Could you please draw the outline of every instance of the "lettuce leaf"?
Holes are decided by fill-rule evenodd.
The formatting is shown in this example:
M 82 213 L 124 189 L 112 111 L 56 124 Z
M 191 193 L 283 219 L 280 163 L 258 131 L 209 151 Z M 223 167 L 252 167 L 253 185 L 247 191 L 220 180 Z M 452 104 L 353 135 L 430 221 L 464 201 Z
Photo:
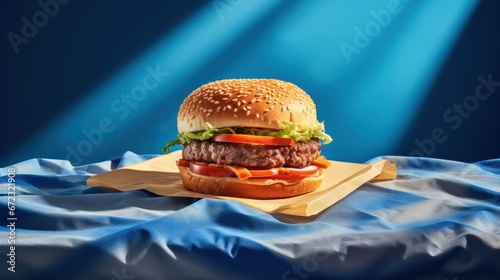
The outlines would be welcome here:
M 302 127 L 298 130 L 293 123 L 286 121 L 281 122 L 285 128 L 280 130 L 266 129 L 255 128 L 237 127 L 214 128 L 210 123 L 205 123 L 205 131 L 193 132 L 187 132 L 179 133 L 177 139 L 167 142 L 163 150 L 165 154 L 169 153 L 170 148 L 176 145 L 181 145 L 185 143 L 190 143 L 194 140 L 199 140 L 201 141 L 209 139 L 215 134 L 221 133 L 244 134 L 250 135 L 265 136 L 279 137 L 283 138 L 287 137 L 292 139 L 297 142 L 307 141 L 313 138 L 317 138 L 323 140 L 323 144 L 328 144 L 333 140 L 329 135 L 325 133 L 323 122 L 316 124 L 318 125 Z

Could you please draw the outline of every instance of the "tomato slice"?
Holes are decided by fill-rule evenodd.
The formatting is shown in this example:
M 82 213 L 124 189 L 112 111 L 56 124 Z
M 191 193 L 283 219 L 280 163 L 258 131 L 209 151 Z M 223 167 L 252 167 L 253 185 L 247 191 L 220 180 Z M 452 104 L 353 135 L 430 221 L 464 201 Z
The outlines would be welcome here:
M 185 160 L 181 158 L 181 159 L 178 160 L 177 163 L 178 166 L 186 167 L 190 167 L 190 162 Z
M 314 175 L 319 169 L 319 167 L 315 165 L 311 165 L 303 168 L 293 168 L 283 167 L 259 170 L 257 169 L 249 169 L 239 166 L 223 166 L 183 161 L 178 161 L 178 166 L 184 166 L 185 163 L 189 163 L 190 171 L 194 173 L 207 176 L 222 177 L 238 177 L 238 179 L 243 180 L 250 178 L 263 178 L 286 179 L 298 179 L 300 178 Z
M 202 164 L 191 162 L 190 165 L 190 170 L 194 173 L 207 176 L 224 177 L 231 177 L 235 176 L 235 173 L 234 173 L 230 170 L 223 167 L 213 166 Z
M 294 145 L 297 143 L 291 138 L 284 138 L 268 136 L 247 135 L 243 134 L 214 134 L 210 139 L 211 141 L 222 142 L 239 143 L 259 145 L 270 145 L 287 146 Z

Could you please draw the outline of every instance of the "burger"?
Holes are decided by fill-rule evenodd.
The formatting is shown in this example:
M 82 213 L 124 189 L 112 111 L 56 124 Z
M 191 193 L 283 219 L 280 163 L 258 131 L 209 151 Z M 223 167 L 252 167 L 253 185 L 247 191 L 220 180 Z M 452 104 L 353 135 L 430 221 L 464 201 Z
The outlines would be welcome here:
M 331 137 L 324 132 L 324 123 L 318 122 L 315 103 L 307 93 L 292 83 L 274 79 L 230 79 L 216 81 L 203 85 L 192 92 L 181 104 L 177 118 L 178 138 L 165 144 L 164 152 L 168 153 L 174 145 L 183 145 L 182 158 L 176 161 L 184 187 L 195 192 L 215 195 L 262 199 L 282 198 L 296 196 L 316 190 L 322 182 L 325 170 L 330 164 L 326 158 L 320 155 L 321 145 L 331 143 Z

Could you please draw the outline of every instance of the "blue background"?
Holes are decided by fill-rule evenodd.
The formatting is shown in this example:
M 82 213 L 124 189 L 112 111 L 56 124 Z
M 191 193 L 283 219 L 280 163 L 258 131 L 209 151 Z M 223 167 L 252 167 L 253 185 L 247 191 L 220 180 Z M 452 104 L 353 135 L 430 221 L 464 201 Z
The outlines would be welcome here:
M 484 87 L 475 95 L 482 78 L 500 82 L 500 31 L 500 1 L 441 0 L 437 1 L 397 0 L 351 1 L 253 1 L 248 0 L 182 1 L 68 1 L 43 0 L 27 2 L 2 1 L 0 9 L 1 49 L 2 57 L 0 167 L 34 157 L 69 159 L 75 165 L 104 160 L 129 150 L 139 154 L 160 153 L 165 142 L 176 137 L 176 112 L 184 97 L 200 85 L 221 78 L 277 78 L 296 83 L 316 100 L 319 121 L 324 121 L 328 132 L 335 141 L 323 148 L 329 159 L 362 162 L 379 155 L 413 155 L 472 161 L 500 157 L 500 116 L 500 86 Z

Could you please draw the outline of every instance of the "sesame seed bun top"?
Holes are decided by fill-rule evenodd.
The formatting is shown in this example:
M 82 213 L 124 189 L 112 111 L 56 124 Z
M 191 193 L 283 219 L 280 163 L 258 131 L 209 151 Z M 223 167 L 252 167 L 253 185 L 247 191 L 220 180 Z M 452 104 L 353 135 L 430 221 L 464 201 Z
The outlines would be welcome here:
M 192 132 L 205 130 L 206 121 L 217 128 L 228 127 L 249 127 L 273 129 L 283 129 L 281 122 L 286 121 L 292 122 L 297 127 L 308 126 L 317 124 L 316 106 L 308 94 L 294 84 L 274 79 L 230 79 L 216 81 L 203 85 L 192 92 L 181 104 L 177 120 L 178 132 Z

